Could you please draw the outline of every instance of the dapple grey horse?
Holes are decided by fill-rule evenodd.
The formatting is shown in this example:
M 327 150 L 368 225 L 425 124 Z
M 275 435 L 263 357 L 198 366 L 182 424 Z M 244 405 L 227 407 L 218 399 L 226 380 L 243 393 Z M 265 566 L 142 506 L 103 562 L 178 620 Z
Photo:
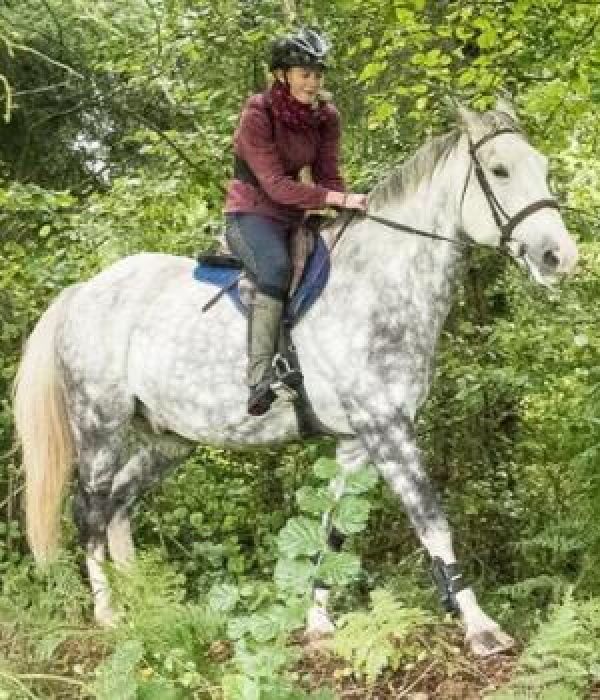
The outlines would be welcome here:
M 496 653 L 513 642 L 479 606 L 474 593 L 461 579 L 452 544 L 450 528 L 421 465 L 413 429 L 414 415 L 428 393 L 436 342 L 449 307 L 452 283 L 461 255 L 460 241 L 504 248 L 542 284 L 549 284 L 573 270 L 578 252 L 548 191 L 546 159 L 527 142 L 510 105 L 500 100 L 494 110 L 480 114 L 458 106 L 459 128 L 424 145 L 408 162 L 391 173 L 370 195 L 369 216 L 356 216 L 334 249 L 330 279 L 319 300 L 293 329 L 293 340 L 303 369 L 306 393 L 316 417 L 338 441 L 337 459 L 347 473 L 367 462 L 373 463 L 400 498 L 450 600 L 462 618 L 468 642 L 477 654 Z M 204 314 L 200 311 L 215 289 L 193 280 L 194 260 L 162 254 L 139 254 L 119 261 L 87 281 L 64 290 L 39 320 L 27 343 L 18 374 L 15 391 L 15 421 L 22 446 L 26 483 L 27 534 L 36 560 L 45 561 L 57 547 L 61 498 L 73 463 L 78 464 L 73 510 L 84 541 L 97 621 L 107 624 L 113 619 L 107 581 L 102 566 L 106 545 L 115 564 L 125 566 L 133 556 L 129 514 L 141 488 L 159 479 L 171 461 L 197 442 L 230 447 L 275 444 L 299 438 L 298 419 L 290 401 L 279 401 L 265 417 L 250 417 L 245 412 L 245 318 L 225 299 Z M 326 590 L 317 590 L 307 623 L 310 634 L 330 631 Z M 395 230 L 372 215 L 438 235 L 438 239 Z

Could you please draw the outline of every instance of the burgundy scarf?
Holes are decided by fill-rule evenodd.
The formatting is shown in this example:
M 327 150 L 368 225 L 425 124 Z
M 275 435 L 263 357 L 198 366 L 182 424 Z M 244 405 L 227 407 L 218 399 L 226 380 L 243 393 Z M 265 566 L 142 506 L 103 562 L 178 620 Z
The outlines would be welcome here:
M 323 104 L 316 107 L 301 102 L 291 95 L 288 86 L 277 80 L 273 85 L 268 93 L 271 103 L 273 112 L 276 119 L 292 130 L 297 131 L 302 131 L 321 126 L 327 119 L 327 113 Z

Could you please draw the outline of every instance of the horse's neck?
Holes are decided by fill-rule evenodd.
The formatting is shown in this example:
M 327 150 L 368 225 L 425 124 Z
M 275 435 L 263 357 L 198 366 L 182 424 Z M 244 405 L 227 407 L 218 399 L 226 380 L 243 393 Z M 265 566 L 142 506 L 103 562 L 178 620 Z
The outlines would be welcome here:
M 406 319 L 409 307 L 418 313 L 419 322 L 428 325 L 445 316 L 451 291 L 451 284 L 457 258 L 457 248 L 449 243 L 395 230 L 366 219 L 347 231 L 347 241 L 342 239 L 338 257 L 334 258 L 330 294 L 337 295 L 340 287 L 356 297 L 355 304 L 341 303 L 339 313 L 346 313 L 349 307 L 361 308 L 366 315 L 372 314 L 371 304 L 385 305 L 390 324 L 397 324 L 399 320 Z M 456 204 L 456 183 L 447 176 L 440 175 L 400 202 L 391 201 L 376 214 L 427 232 L 434 232 L 450 238 L 456 238 L 458 227 L 458 208 Z

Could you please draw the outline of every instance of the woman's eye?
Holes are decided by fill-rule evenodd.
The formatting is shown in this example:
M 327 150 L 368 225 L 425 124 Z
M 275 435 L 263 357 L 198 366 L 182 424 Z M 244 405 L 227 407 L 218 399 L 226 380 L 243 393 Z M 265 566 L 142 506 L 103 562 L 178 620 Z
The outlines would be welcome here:
M 497 177 L 501 178 L 505 178 L 509 177 L 509 173 L 507 168 L 503 165 L 497 165 L 492 168 L 492 173 Z

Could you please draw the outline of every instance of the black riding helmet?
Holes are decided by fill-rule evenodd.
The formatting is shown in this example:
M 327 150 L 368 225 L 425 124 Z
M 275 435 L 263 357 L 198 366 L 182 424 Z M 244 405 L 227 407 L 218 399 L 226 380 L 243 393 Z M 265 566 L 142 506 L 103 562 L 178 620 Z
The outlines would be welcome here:
M 282 37 L 274 41 L 271 48 L 270 70 L 287 69 L 296 66 L 317 68 L 323 71 L 326 67 L 326 58 L 330 48 L 329 42 L 315 30 L 304 28 L 296 33 Z

